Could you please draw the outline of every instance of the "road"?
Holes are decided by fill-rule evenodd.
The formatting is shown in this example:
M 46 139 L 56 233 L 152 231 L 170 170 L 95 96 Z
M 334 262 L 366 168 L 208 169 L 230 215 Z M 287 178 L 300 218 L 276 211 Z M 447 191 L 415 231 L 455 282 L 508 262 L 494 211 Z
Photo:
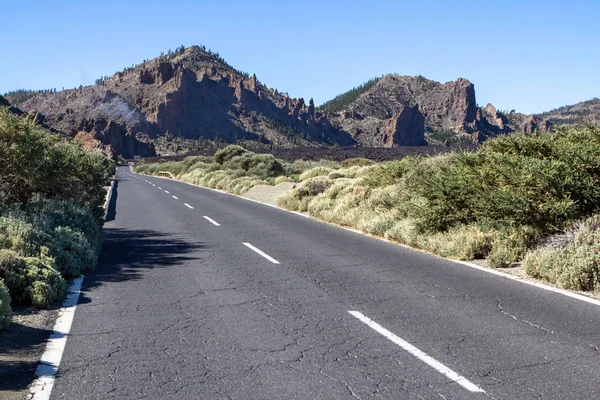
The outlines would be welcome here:
M 127 169 L 119 168 L 114 197 L 105 227 L 105 244 L 97 271 L 86 278 L 52 394 L 53 399 L 462 399 L 595 399 L 600 398 L 599 382 L 600 306 L 591 304 L 270 207 L 233 196 L 169 180 L 132 174 Z

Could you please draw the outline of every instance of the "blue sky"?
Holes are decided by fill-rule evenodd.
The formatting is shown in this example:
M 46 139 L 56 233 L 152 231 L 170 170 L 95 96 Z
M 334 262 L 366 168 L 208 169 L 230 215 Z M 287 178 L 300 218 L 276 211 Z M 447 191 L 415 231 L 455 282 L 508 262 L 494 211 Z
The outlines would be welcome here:
M 375 76 L 391 72 L 407 75 L 420 75 L 442 82 L 464 77 L 474 82 L 479 105 L 493 103 L 498 109 L 514 109 L 527 113 L 539 112 L 600 96 L 600 1 L 582 0 L 560 1 L 546 0 L 462 1 L 395 1 L 391 0 L 301 1 L 270 0 L 209 2 L 181 0 L 141 1 L 20 0 L 6 2 L 2 6 L 0 30 L 3 58 L 0 64 L 0 94 L 12 89 L 69 88 L 93 83 L 96 78 L 107 75 L 181 45 L 203 44 L 217 52 L 238 69 L 257 74 L 259 80 L 294 97 L 312 98 L 319 104 Z

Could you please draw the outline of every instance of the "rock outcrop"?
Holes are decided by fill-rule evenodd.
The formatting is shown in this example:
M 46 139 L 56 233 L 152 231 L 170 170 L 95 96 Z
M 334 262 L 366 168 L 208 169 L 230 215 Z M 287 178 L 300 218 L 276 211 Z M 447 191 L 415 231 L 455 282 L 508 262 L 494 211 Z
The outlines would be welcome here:
M 386 130 L 383 135 L 382 141 L 386 147 L 411 146 L 418 146 L 427 145 L 424 136 L 425 119 L 423 115 L 419 110 L 418 105 L 412 107 L 408 106 L 404 106 L 401 111 L 388 120 L 385 126 Z
M 356 140 L 364 146 L 394 146 L 397 142 L 390 139 L 390 134 L 382 134 L 381 121 L 386 121 L 386 126 L 391 126 L 407 107 L 412 108 L 416 106 L 424 118 L 425 140 L 430 144 L 445 144 L 450 137 L 459 138 L 476 143 L 498 135 L 522 131 L 522 114 L 511 114 L 511 118 L 500 112 L 491 104 L 481 109 L 477 105 L 474 84 L 463 78 L 443 84 L 420 77 L 386 75 L 374 83 L 355 100 L 348 104 L 345 109 L 329 116 L 335 125 L 353 134 Z M 417 124 L 413 124 L 411 129 L 413 141 L 405 139 L 399 142 L 423 144 Z M 550 130 L 552 124 L 536 119 L 534 126 L 528 125 L 528 128 Z
M 550 132 L 552 129 L 552 124 L 547 120 L 543 120 L 535 116 L 528 116 L 525 121 L 521 126 L 520 130 L 522 134 L 529 134 L 533 133 L 537 131 L 542 132 Z

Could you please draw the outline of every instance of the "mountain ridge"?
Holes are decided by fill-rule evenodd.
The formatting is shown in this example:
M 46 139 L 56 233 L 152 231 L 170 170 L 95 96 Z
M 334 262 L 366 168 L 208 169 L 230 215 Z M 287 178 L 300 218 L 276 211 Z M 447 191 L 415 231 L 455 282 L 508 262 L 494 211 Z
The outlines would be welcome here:
M 21 94 L 23 101 L 18 104 L 25 112 L 38 114 L 48 125 L 67 134 L 95 140 L 128 158 L 137 155 L 173 154 L 183 150 L 175 142 L 214 140 L 229 142 L 250 141 L 273 147 L 318 146 L 363 146 L 384 147 L 434 145 L 453 145 L 463 143 L 480 143 L 490 137 L 514 132 L 529 133 L 536 130 L 549 131 L 553 124 L 543 115 L 507 114 L 499 111 L 491 104 L 481 108 L 477 105 L 474 85 L 464 77 L 443 84 L 420 76 L 413 77 L 390 74 L 375 78 L 316 107 L 311 99 L 308 104 L 301 98 L 292 98 L 261 83 L 256 76 L 235 69 L 217 54 L 201 46 L 181 47 L 174 51 L 125 69 L 111 76 L 98 79 L 94 85 L 56 92 L 52 90 Z

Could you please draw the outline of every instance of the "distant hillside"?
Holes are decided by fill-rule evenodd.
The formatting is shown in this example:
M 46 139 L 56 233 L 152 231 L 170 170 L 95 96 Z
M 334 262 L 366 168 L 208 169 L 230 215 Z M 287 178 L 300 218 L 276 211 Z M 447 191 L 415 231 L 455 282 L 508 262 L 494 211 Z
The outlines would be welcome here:
M 52 126 L 73 136 L 88 133 L 127 158 L 139 153 L 144 156 L 167 152 L 172 141 L 176 139 L 196 140 L 205 139 L 227 141 L 252 140 L 284 147 L 300 145 L 351 145 L 355 143 L 350 134 L 333 127 L 322 113 L 316 111 L 312 101 L 306 104 L 303 99 L 293 99 L 263 85 L 256 78 L 233 68 L 218 55 L 197 46 L 177 50 L 98 80 L 96 85 L 58 92 L 42 93 L 21 103 L 23 110 L 41 113 Z
M 50 93 L 56 93 L 56 89 L 35 90 L 20 89 L 16 90 L 7 92 L 4 96 L 11 104 L 17 107 L 28 100 L 41 94 Z
M 578 103 L 573 105 L 561 107 L 538 115 L 541 118 L 547 119 L 555 125 L 576 126 L 580 126 L 591 123 L 592 124 L 600 125 L 600 99 L 596 98 L 590 100 Z
M 462 142 L 479 143 L 490 137 L 515 132 L 531 132 L 537 129 L 548 130 L 552 128 L 547 122 L 535 117 L 514 113 L 510 117 L 498 111 L 490 104 L 484 108 L 477 107 L 474 84 L 463 78 L 443 84 L 420 76 L 403 76 L 390 74 L 370 81 L 341 95 L 323 105 L 336 112 L 329 116 L 333 124 L 350 133 L 360 143 L 366 146 L 422 145 L 426 142 L 433 145 L 456 145 Z
M 381 78 L 374 78 L 346 92 L 337 96 L 331 100 L 328 101 L 319 106 L 318 109 L 324 112 L 333 113 L 345 110 L 349 107 L 351 103 L 358 99 L 361 95 L 367 91 L 377 83 Z
M 235 69 L 216 53 L 199 46 L 182 47 L 100 79 L 94 85 L 61 91 L 51 89 L 39 91 L 19 90 L 8 93 L 9 100 L 57 130 L 90 143 L 98 143 L 112 152 L 126 157 L 177 154 L 198 150 L 206 141 L 232 142 L 247 142 L 269 148 L 289 148 L 301 146 L 334 147 L 339 146 L 387 147 L 432 145 L 455 146 L 482 142 L 490 137 L 515 132 L 528 133 L 537 130 L 552 130 L 552 124 L 542 116 L 529 116 L 517 113 L 503 114 L 490 104 L 482 108 L 477 106 L 474 85 L 464 77 L 452 82 L 441 83 L 418 76 L 386 75 L 366 82 L 316 108 L 312 101 L 292 98 L 264 85 L 256 77 Z

